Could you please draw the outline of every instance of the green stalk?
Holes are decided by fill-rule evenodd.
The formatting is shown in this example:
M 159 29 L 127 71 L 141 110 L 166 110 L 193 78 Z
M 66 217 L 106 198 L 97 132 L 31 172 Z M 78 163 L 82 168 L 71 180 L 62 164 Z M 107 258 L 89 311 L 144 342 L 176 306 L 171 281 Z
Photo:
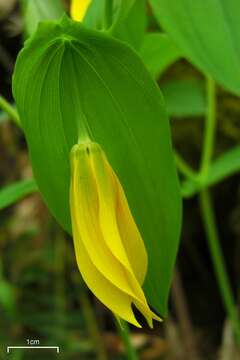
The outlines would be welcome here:
M 234 299 L 231 288 L 230 284 L 225 267 L 223 254 L 220 246 L 219 237 L 215 220 L 214 212 L 210 196 L 208 190 L 203 190 L 200 194 L 200 204 L 201 212 L 207 239 L 210 252 L 214 269 L 219 287 L 224 305 L 228 316 L 232 324 L 236 339 L 238 345 L 240 346 L 240 322 L 236 306 L 235 307 Z
M 216 88 L 214 80 L 208 77 L 206 84 L 207 90 L 208 108 L 207 115 L 205 119 L 205 128 L 203 148 L 201 163 L 200 172 L 201 177 L 204 181 L 208 175 L 209 166 L 211 162 L 212 155 L 214 147 L 215 130 L 216 124 Z
M 20 126 L 20 121 L 19 116 L 17 112 L 13 106 L 5 99 L 0 95 L 0 109 L 1 107 L 3 111 L 7 113 L 12 120 L 19 126 Z
M 175 159 L 176 165 L 178 169 L 185 177 L 190 179 L 194 181 L 197 181 L 198 175 L 187 163 L 176 151 L 175 154 Z
M 232 323 L 237 343 L 240 345 L 240 323 L 232 292 L 230 283 L 224 263 L 224 257 L 221 249 L 218 232 L 211 200 L 208 190 L 202 190 L 199 195 L 201 213 L 211 257 L 215 273 L 227 315 Z M 214 81 L 207 77 L 207 87 L 208 109 L 207 115 L 205 121 L 205 128 L 203 148 L 202 157 L 199 175 L 202 180 L 203 181 L 207 179 L 209 168 L 211 161 L 214 148 L 216 121 L 216 90 Z
M 104 346 L 96 320 L 92 307 L 89 301 L 88 296 L 86 293 L 85 285 L 83 284 L 82 290 L 80 296 L 80 298 L 82 309 L 89 334 L 94 343 L 95 348 L 96 352 L 96 359 L 101 360 L 107 360 L 107 355 Z
M 65 329 L 64 324 L 62 320 L 66 311 L 66 294 L 65 271 L 65 260 L 66 244 L 64 235 L 61 233 L 55 238 L 55 257 L 54 261 L 55 281 L 55 309 L 56 315 L 55 313 L 56 319 L 55 317 L 56 327 L 55 334 L 59 340 L 63 340 L 65 335 Z
M 124 344 L 125 350 L 127 355 L 127 359 L 130 360 L 138 360 L 138 356 L 136 351 L 131 341 L 129 328 L 127 323 L 126 322 L 121 320 L 121 325 L 119 322 L 120 320 L 115 319 L 117 330 L 118 328 L 118 332 L 121 337 Z
M 178 170 L 185 176 L 191 180 L 198 183 L 203 184 L 205 183 L 208 175 L 209 167 L 211 163 L 211 160 L 214 147 L 214 139 L 216 123 L 216 88 L 214 80 L 208 77 L 206 82 L 206 86 L 208 103 L 208 109 L 207 114 L 205 118 L 205 129 L 202 155 L 200 169 L 197 174 L 184 160 L 176 151 L 175 154 L 175 159 Z

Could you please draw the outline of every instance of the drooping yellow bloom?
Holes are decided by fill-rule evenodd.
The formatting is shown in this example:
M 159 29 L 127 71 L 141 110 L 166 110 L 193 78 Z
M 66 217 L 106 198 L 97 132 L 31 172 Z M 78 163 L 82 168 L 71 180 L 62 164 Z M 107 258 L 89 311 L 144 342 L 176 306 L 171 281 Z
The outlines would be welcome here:
M 71 3 L 70 14 L 73 20 L 78 21 L 82 21 L 90 4 L 92 0 L 72 0 Z
M 90 289 L 100 301 L 119 317 L 141 328 L 134 315 L 131 305 L 134 304 L 146 319 L 150 327 L 152 327 L 152 319 L 162 320 L 151 311 L 147 303 L 142 287 L 147 270 L 147 255 L 143 241 L 133 218 L 123 189 L 116 175 L 110 165 L 101 147 L 96 143 L 91 142 L 85 144 L 75 145 L 71 152 L 71 177 L 70 202 L 74 244 L 78 266 L 84 280 Z

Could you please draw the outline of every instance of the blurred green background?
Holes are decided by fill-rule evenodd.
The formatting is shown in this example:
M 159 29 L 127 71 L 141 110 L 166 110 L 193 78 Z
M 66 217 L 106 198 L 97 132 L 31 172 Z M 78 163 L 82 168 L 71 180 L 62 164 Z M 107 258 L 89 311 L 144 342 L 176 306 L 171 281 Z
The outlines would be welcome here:
M 39 194 L 35 193 L 2 210 L 0 214 L 0 359 L 18 360 L 23 359 L 127 359 L 119 331 L 110 312 L 99 303 L 85 287 L 77 268 L 71 238 L 64 233 L 49 213 Z M 141 359 L 193 360 L 204 359 L 234 360 L 240 358 L 234 344 L 232 329 L 226 316 L 209 253 L 199 207 L 198 197 L 194 196 L 184 201 L 184 212 L 181 242 L 171 294 L 169 319 L 151 331 L 146 328 L 139 330 L 132 328 L 130 338 Z M 188 61 L 182 58 L 174 45 L 163 42 L 162 47 L 153 51 L 164 51 L 168 56 L 157 79 L 164 94 L 170 118 L 174 146 L 193 168 L 197 168 L 202 150 L 203 119 L 206 114 L 207 104 L 205 85 L 205 79 Z M 239 175 L 236 171 L 233 175 L 214 186 L 211 192 L 219 234 L 228 273 L 233 291 L 238 303 L 240 299 L 240 196 Z M 13 0 L 0 0 L 0 93 L 12 103 L 11 78 L 16 57 L 22 46 L 23 32 L 23 19 L 19 3 Z M 10 119 L 8 115 L 0 110 L 0 188 L 12 183 L 32 176 L 30 163 L 23 133 Z M 217 91 L 217 140 L 214 152 L 215 157 L 240 144 L 240 99 L 218 86 Z M 53 350 L 12 350 L 10 354 L 6 354 L 6 347 L 10 345 L 26 345 L 28 340 L 39 340 L 41 346 L 60 346 L 60 355 Z M 153 33 L 159 29 L 148 6 L 148 30 Z M 153 57 L 147 46 L 141 50 L 142 57 L 149 59 L 150 68 L 154 74 L 156 65 L 150 61 Z M 240 168 L 240 158 L 235 168 Z

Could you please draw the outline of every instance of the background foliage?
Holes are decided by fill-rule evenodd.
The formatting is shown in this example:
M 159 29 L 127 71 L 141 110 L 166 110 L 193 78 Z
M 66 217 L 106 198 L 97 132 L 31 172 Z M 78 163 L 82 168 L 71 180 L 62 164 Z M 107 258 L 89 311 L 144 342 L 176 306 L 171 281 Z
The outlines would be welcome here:
M 212 0 L 207 2 L 184 0 L 180 3 L 173 0 L 152 0 L 147 3 L 144 11 L 134 9 L 124 18 L 126 31 L 124 35 L 120 28 L 124 23 L 117 24 L 115 34 L 135 48 L 162 89 L 171 121 L 171 127 L 184 200 L 184 221 L 180 248 L 170 302 L 170 316 L 164 324 L 157 327 L 154 332 L 132 330 L 130 338 L 142 359 L 237 359 L 239 355 L 236 345 L 239 341 L 239 320 L 236 306 L 239 302 L 240 213 L 239 200 L 240 135 L 239 126 L 240 105 L 239 98 L 234 94 L 239 94 L 239 38 L 238 23 L 240 8 L 237 0 L 223 1 Z M 0 106 L 4 111 L 0 112 L 0 173 L 1 185 L 0 200 L 1 214 L 0 252 L 0 333 L 1 347 L 0 358 L 5 359 L 5 345 L 26 344 L 26 339 L 40 339 L 42 345 L 58 345 L 65 349 L 63 359 L 127 358 L 110 314 L 88 293 L 83 285 L 75 263 L 71 239 L 60 229 L 43 204 L 40 196 L 36 193 L 16 203 L 24 196 L 37 190 L 35 183 L 31 179 L 31 170 L 24 137 L 18 125 L 18 115 L 14 109 L 0 97 Z M 1 4 L 0 93 L 11 102 L 11 77 L 16 56 L 22 46 L 22 39 L 32 32 L 35 26 L 31 24 L 35 14 L 48 18 L 55 18 L 55 11 L 37 11 L 38 2 L 21 4 L 13 1 Z M 32 359 L 33 353 L 19 351 L 8 356 L 13 359 Z M 136 358 L 136 353 L 128 349 L 128 357 Z M 89 25 L 93 15 L 88 13 L 85 20 Z M 45 356 L 49 359 L 57 357 L 50 351 Z M 34 357 L 41 359 L 41 352 L 34 351 Z

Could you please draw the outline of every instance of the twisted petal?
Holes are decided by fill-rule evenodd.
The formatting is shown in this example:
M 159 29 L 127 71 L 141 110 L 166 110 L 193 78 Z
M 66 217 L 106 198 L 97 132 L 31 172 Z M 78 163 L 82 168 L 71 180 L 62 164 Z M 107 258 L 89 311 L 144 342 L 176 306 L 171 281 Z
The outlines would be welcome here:
M 134 304 L 143 314 L 152 328 L 152 319 L 161 320 L 150 310 L 141 286 L 144 280 L 147 269 L 147 255 L 143 241 L 130 211 L 125 194 L 117 177 L 113 171 L 105 155 L 98 144 L 94 143 L 73 146 L 71 153 L 71 163 L 72 171 L 70 195 L 70 202 L 72 221 L 74 243 L 78 266 L 85 282 L 92 291 L 103 303 L 117 315 L 135 325 L 140 326 L 134 316 L 131 305 Z
M 73 20 L 80 21 L 82 21 L 91 2 L 91 0 L 72 0 L 71 3 L 70 13 Z

